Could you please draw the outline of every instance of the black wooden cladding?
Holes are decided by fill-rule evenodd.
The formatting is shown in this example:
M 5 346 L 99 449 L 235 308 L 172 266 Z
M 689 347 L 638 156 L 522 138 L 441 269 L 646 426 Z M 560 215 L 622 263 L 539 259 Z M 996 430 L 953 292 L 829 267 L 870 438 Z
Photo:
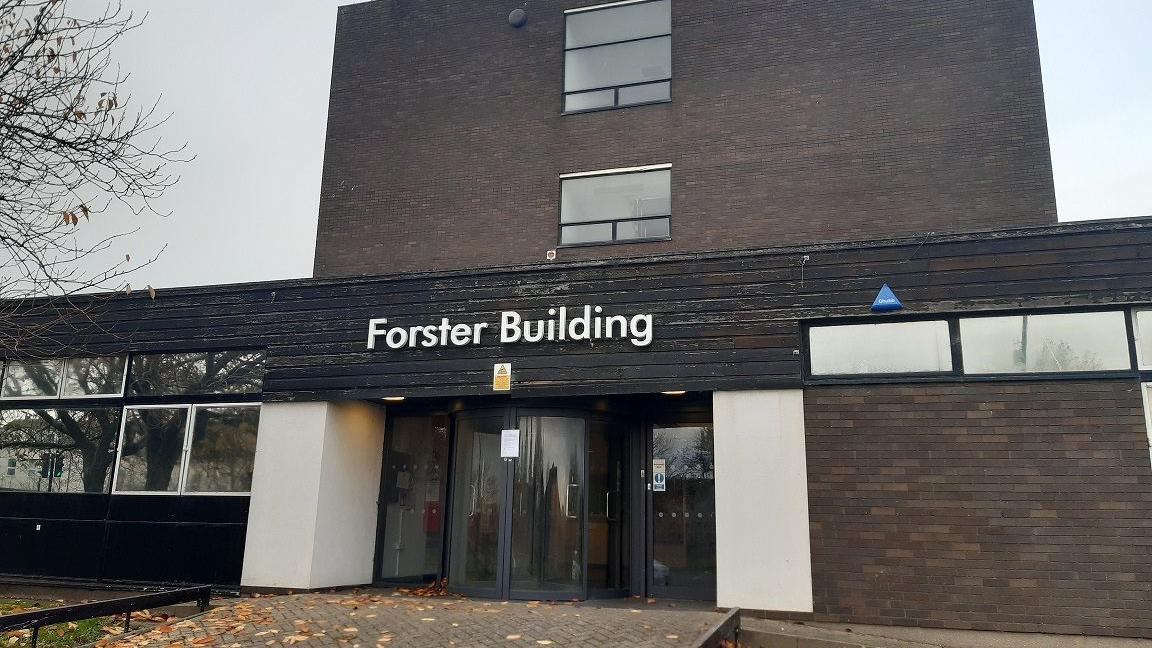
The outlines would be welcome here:
M 960 235 L 918 237 L 888 242 L 832 244 L 762 250 L 569 263 L 361 278 L 283 281 L 160 291 L 154 301 L 146 295 L 95 297 L 88 308 L 91 325 L 57 324 L 48 340 L 24 348 L 26 354 L 61 354 L 61 349 L 106 352 L 268 347 L 265 400 L 294 400 L 404 396 L 458 396 L 490 393 L 493 362 L 512 362 L 516 396 L 549 396 L 652 392 L 670 389 L 702 390 L 795 387 L 801 385 L 800 320 L 869 315 L 869 306 L 882 283 L 889 282 L 907 307 L 900 315 L 1152 301 L 1152 218 Z M 626 339 L 499 345 L 499 312 L 514 309 L 527 320 L 545 318 L 548 308 L 566 306 L 572 311 L 586 304 L 604 306 L 604 315 L 651 313 L 655 319 L 653 343 L 637 348 Z M 482 346 L 389 350 L 381 343 L 375 351 L 366 350 L 367 322 L 374 317 L 388 317 L 390 327 L 435 324 L 444 316 L 456 323 L 489 322 Z
M 201 583 L 237 587 L 240 581 L 249 503 L 248 496 L 174 496 L 1 492 L 0 497 L 0 578 L 17 577 L 110 583 Z

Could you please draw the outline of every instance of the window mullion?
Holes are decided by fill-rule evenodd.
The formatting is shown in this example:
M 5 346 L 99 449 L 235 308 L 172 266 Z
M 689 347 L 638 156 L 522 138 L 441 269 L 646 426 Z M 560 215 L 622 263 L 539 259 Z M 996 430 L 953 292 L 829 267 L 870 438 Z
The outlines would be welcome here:
M 193 405 L 189 405 L 184 436 L 183 450 L 179 483 L 177 494 L 183 496 L 185 492 L 190 454 L 191 454 L 192 432 L 194 429 L 194 420 L 198 412 L 199 406 Z

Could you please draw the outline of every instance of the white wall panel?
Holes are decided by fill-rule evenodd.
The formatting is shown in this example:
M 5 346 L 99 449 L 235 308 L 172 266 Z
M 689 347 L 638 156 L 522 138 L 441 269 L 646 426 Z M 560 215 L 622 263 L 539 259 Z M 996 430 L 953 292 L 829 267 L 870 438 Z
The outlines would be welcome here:
M 763 610 L 811 612 L 813 608 L 810 541 L 802 390 L 714 392 L 713 401 L 717 527 L 717 605 Z

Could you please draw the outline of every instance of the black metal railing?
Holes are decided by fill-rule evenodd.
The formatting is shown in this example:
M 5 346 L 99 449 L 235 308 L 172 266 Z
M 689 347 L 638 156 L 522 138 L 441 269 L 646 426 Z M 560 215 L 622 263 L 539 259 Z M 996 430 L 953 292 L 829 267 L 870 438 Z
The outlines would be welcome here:
M 735 648 L 739 645 L 740 627 L 740 608 L 732 608 L 719 622 L 703 634 L 692 644 L 692 648 Z
M 124 631 L 130 630 L 131 614 L 135 611 L 193 601 L 197 603 L 201 612 L 208 608 L 211 594 L 211 586 L 198 586 L 149 594 L 138 595 L 95 602 L 63 606 L 0 616 L 0 633 L 31 629 L 31 647 L 36 648 L 40 628 L 52 625 L 100 617 L 124 614 Z

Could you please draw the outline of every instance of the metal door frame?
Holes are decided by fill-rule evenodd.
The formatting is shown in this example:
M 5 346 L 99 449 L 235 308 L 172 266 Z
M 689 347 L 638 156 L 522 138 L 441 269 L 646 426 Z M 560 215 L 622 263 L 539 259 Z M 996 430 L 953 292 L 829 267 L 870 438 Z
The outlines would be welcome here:
M 642 471 L 645 475 L 641 499 L 644 503 L 644 545 L 643 584 L 645 596 L 676 600 L 714 601 L 716 597 L 716 589 L 715 582 L 711 588 L 675 588 L 656 593 L 653 579 L 654 574 L 653 563 L 655 559 L 654 550 L 654 511 L 653 492 L 651 488 L 651 478 L 648 472 L 651 468 L 653 457 L 653 439 L 654 429 L 658 427 L 692 427 L 713 425 L 710 417 L 706 420 L 689 415 L 667 420 L 653 420 L 645 421 L 642 434 L 643 455 L 645 463 Z
M 495 588 L 457 587 L 449 580 L 449 587 L 452 591 L 471 596 L 504 600 L 588 600 L 593 593 L 598 597 L 624 596 L 636 592 L 635 583 L 639 572 L 645 571 L 643 562 L 638 562 L 637 539 L 642 537 L 636 515 L 637 499 L 634 479 L 624 478 L 626 504 L 621 506 L 621 514 L 629 516 L 622 523 L 621 549 L 628 551 L 629 583 L 624 583 L 618 588 L 592 590 L 589 585 L 589 553 L 590 535 L 589 512 L 589 452 L 591 423 L 597 419 L 612 425 L 618 432 L 626 436 L 622 443 L 626 473 L 635 476 L 637 441 L 642 440 L 638 424 L 624 417 L 587 410 L 512 404 L 504 407 L 460 411 L 452 414 L 450 441 L 450 482 L 446 493 L 442 572 L 445 577 L 450 575 L 457 501 L 454 492 L 455 481 L 462 478 L 458 421 L 464 418 L 490 418 L 502 421 L 502 429 L 518 429 L 520 418 L 526 416 L 551 416 L 581 419 L 584 423 L 583 446 L 584 457 L 581 481 L 581 579 L 578 591 L 558 590 L 537 590 L 516 595 L 512 588 L 511 558 L 515 473 L 518 459 L 501 459 L 505 467 L 500 473 L 501 508 L 496 562 L 497 576 Z

